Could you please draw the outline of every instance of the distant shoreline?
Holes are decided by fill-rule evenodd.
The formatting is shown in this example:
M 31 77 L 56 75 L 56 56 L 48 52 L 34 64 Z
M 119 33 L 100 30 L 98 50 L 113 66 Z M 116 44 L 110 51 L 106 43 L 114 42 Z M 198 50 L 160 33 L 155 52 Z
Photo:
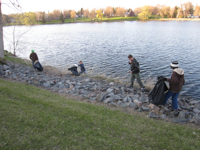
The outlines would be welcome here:
M 143 21 L 141 20 L 140 20 L 136 17 L 117 17 L 120 19 L 114 19 L 110 18 L 109 20 L 105 19 L 101 21 L 92 21 L 87 19 L 89 18 L 81 18 L 76 21 L 75 21 L 72 19 L 65 19 L 67 20 L 63 23 L 59 23 L 61 22 L 58 20 L 56 20 L 49 22 L 44 23 L 44 24 L 40 22 L 36 22 L 35 26 L 36 25 L 46 25 L 57 24 L 61 24 L 78 23 L 93 23 L 110 22 L 115 22 L 132 21 Z M 160 18 L 156 19 L 150 19 L 145 21 L 200 21 L 200 18 L 178 18 L 180 19 L 172 18 Z M 19 24 L 9 23 L 11 24 L 6 24 L 2 26 L 11 26 L 16 25 L 20 26 L 20 24 Z

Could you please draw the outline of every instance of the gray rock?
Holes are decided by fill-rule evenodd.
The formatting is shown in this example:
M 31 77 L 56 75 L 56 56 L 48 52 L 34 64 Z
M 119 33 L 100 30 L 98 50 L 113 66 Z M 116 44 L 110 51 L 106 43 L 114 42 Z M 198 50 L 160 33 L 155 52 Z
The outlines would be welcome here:
M 103 101 L 105 103 L 110 103 L 114 100 L 112 98 L 108 98 Z
M 96 97 L 90 97 L 90 100 L 95 101 L 96 99 Z
M 114 90 L 115 89 L 109 88 L 106 90 L 107 94 L 112 93 Z
M 62 84 L 59 84 L 59 88 L 64 88 L 66 87 Z
M 111 86 L 116 85 L 114 84 L 116 83 L 112 82 L 108 84 Z
M 132 99 L 128 96 L 126 96 L 123 100 L 123 102 L 132 102 Z
M 185 112 L 181 111 L 182 112 L 179 112 L 178 118 L 183 119 L 185 119 Z
M 194 109 L 199 109 L 200 111 L 200 103 L 198 103 L 194 105 Z
M 200 103 L 200 101 L 198 100 L 195 100 L 188 102 L 192 105 L 199 103 Z
M 51 87 L 50 83 L 48 82 L 47 82 L 42 85 L 45 87 Z
M 160 116 L 152 112 L 150 112 L 148 116 L 150 118 L 160 118 Z
M 174 123 L 178 123 L 185 124 L 188 122 L 188 119 L 183 119 L 177 118 L 173 118 L 170 120 Z
M 106 93 L 103 92 L 99 94 L 97 98 L 97 101 L 102 102 L 106 97 Z
M 163 113 L 160 117 L 162 118 L 160 119 L 166 119 L 168 117 L 164 114 Z
M 193 113 L 194 112 L 198 114 L 200 114 L 200 110 L 198 109 L 193 109 Z
M 122 107 L 127 107 L 127 104 L 125 103 L 120 103 L 119 105 Z
M 5 72 L 1 70 L 0 71 L 0 75 L 5 75 Z
M 121 87 L 121 94 L 124 95 L 125 94 L 125 90 L 124 87 Z
M 64 93 L 64 91 L 62 90 L 60 90 L 59 93 Z
M 134 109 L 134 110 L 138 108 L 137 104 L 133 103 L 129 103 L 129 107 Z
M 12 78 L 15 80 L 17 79 L 17 76 L 14 74 L 12 74 L 11 77 Z
M 143 94 L 139 99 L 140 101 L 144 103 L 148 101 L 148 100 Z
M 109 103 L 114 106 L 119 106 L 114 102 Z
M 149 111 L 149 108 L 148 108 L 144 106 L 141 107 L 143 111 Z
M 52 82 L 51 80 L 50 85 L 54 85 L 55 84 L 53 80 Z
M 142 109 L 140 108 L 137 110 L 140 112 L 142 112 Z

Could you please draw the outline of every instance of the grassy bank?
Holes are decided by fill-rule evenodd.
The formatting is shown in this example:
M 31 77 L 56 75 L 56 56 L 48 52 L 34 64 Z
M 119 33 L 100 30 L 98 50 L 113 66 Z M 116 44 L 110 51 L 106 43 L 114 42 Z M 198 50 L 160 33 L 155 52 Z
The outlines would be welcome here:
M 101 106 L 75 101 L 32 86 L 19 83 L 15 83 L 3 80 L 0 80 L 0 123 L 0 133 L 1 137 L 0 144 L 0 149 L 171 149 L 199 149 L 200 145 L 199 141 L 200 135 L 200 130 L 192 128 L 186 125 L 181 125 L 168 123 L 158 120 L 153 120 L 136 115 L 127 114 L 119 110 L 112 110 L 103 106 Z

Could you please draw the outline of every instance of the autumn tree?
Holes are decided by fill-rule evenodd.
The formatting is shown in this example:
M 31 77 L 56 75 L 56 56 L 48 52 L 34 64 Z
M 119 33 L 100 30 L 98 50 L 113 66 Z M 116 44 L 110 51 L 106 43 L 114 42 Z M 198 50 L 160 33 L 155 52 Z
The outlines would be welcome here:
M 58 20 L 60 16 L 60 10 L 53 10 L 52 14 L 53 16 L 53 18 L 54 20 Z
M 102 9 L 101 11 L 100 9 L 96 11 L 96 18 L 100 19 L 101 21 L 103 17 Z
M 92 10 L 91 10 L 88 16 L 91 20 L 92 22 L 92 18 L 93 20 L 96 16 L 96 10 L 94 9 Z
M 104 15 L 108 18 L 110 18 L 112 16 L 113 12 L 113 8 L 109 6 L 107 7 L 106 8 L 104 12 Z
M 76 20 L 76 12 L 74 10 L 70 12 L 71 18 L 74 18 L 72 19 Z
M 63 15 L 64 19 L 69 18 L 71 18 L 71 14 L 70 16 L 71 10 L 63 10 Z
M 172 8 L 170 8 L 170 17 L 173 18 L 174 18 L 175 9 L 177 8 L 174 7 Z
M 87 9 L 83 10 L 83 16 L 86 18 L 90 17 L 89 16 L 89 11 L 90 10 Z
M 139 19 L 142 20 L 147 20 L 150 18 L 148 17 L 152 15 L 151 14 L 149 6 L 145 5 L 147 6 L 142 7 L 142 12 L 139 14 L 138 15 Z
M 196 5 L 194 13 L 194 16 L 200 16 L 200 6 Z
M 123 7 L 120 7 L 116 8 L 116 14 L 121 17 L 124 17 L 125 15 L 125 9 Z
M 134 9 L 134 13 L 137 17 L 138 15 L 138 14 L 142 12 L 142 8 L 140 7 L 138 7 Z
M 187 3 L 183 3 L 184 11 L 183 10 L 184 14 L 184 18 L 188 16 L 189 14 L 193 14 L 193 11 L 194 7 L 191 2 L 185 2 Z
M 64 19 L 63 14 L 64 13 L 60 12 L 60 16 L 59 19 L 61 23 L 64 23 Z
M 170 15 L 170 10 L 171 10 L 170 6 L 164 6 L 162 9 L 162 10 L 165 16 L 166 14 L 169 19 Z

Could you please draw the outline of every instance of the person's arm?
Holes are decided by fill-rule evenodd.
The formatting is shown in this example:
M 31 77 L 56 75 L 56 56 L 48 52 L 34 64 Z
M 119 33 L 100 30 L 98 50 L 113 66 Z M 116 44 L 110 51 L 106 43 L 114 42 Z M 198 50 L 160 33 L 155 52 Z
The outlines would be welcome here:
M 32 52 L 29 57 L 32 61 Z
M 167 79 L 167 81 L 171 84 L 178 84 L 178 77 L 176 73 L 174 72 L 173 71 L 171 78 Z

